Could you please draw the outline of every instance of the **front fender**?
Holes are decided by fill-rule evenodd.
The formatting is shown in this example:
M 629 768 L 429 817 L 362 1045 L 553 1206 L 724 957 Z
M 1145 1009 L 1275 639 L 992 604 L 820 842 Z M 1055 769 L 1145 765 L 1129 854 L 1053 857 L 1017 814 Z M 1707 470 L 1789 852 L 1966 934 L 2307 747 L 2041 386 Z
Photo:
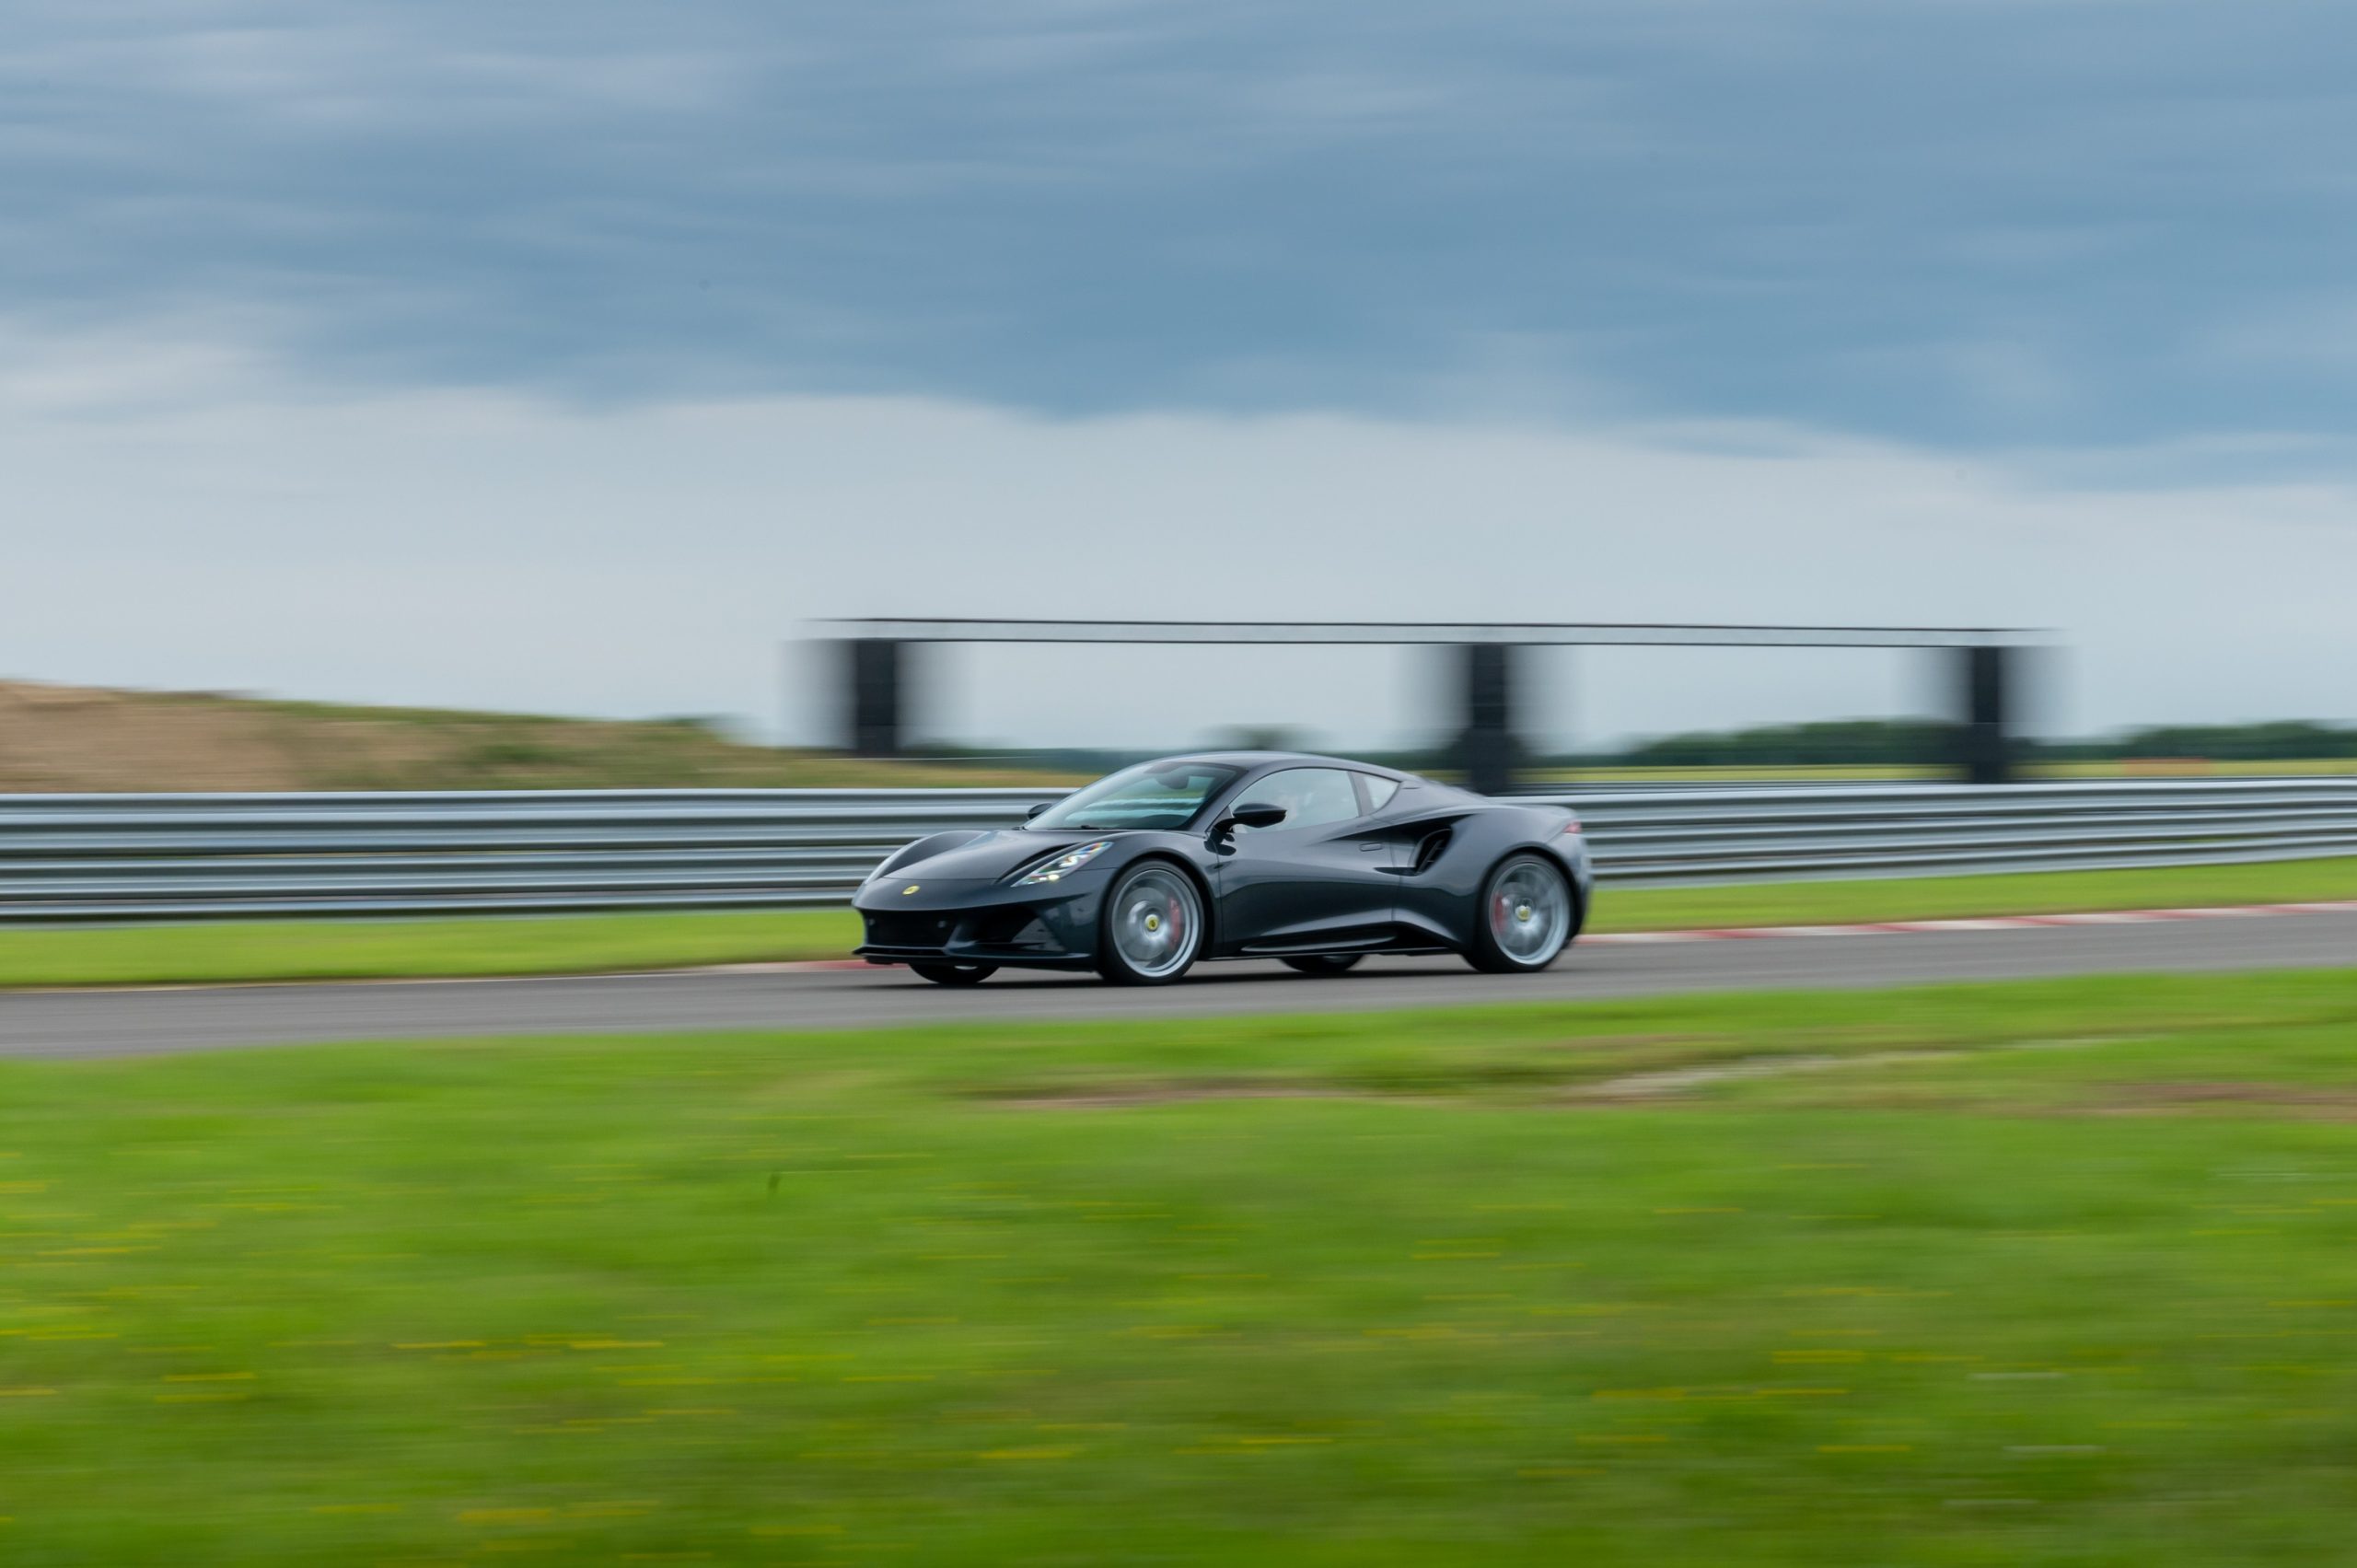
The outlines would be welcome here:
M 868 874 L 871 878 L 891 873 L 900 867 L 970 843 L 981 837 L 987 830 L 950 830 L 926 836 L 903 846 L 888 856 Z
M 1206 862 L 1207 856 L 1202 839 L 1182 833 L 1150 832 L 1134 835 L 1120 842 L 1120 858 L 1114 861 L 1110 851 L 1099 862 L 1112 861 L 1089 886 L 1099 898 L 1110 891 L 1113 882 L 1142 860 L 1159 860 L 1174 865 L 1192 879 L 1202 903 L 1206 928 L 1200 952 L 1205 956 L 1213 955 L 1222 924 L 1215 881 Z

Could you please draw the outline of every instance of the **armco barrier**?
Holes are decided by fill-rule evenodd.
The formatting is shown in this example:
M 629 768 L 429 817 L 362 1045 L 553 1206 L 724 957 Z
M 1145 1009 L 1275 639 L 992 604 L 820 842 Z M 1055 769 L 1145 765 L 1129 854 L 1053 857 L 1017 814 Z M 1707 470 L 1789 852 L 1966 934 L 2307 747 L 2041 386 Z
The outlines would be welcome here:
M 0 796 L 0 923 L 781 907 L 841 904 L 884 853 L 940 828 L 1010 826 L 1054 791 L 971 789 Z M 1537 794 L 1579 810 L 1604 877 L 1616 882 L 1731 881 L 2188 864 L 2357 854 L 2357 778 L 2042 784 L 1996 787 L 1921 784 L 1631 790 Z

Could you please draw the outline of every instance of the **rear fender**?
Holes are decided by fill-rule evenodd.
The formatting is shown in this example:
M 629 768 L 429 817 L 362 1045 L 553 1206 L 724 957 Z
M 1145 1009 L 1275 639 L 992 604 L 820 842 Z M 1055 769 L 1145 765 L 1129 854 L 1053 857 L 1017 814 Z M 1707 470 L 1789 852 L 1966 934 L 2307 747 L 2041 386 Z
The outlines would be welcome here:
M 1446 826 L 1451 833 L 1446 846 L 1425 871 L 1403 875 L 1397 907 L 1399 923 L 1459 951 L 1469 950 L 1480 914 L 1480 894 L 1492 872 L 1505 857 L 1520 852 L 1542 854 L 1562 873 L 1574 899 L 1574 924 L 1585 922 L 1586 911 L 1573 869 L 1556 843 L 1533 832 L 1546 825 L 1525 812 L 1475 810 L 1415 818 L 1412 828 L 1427 831 Z

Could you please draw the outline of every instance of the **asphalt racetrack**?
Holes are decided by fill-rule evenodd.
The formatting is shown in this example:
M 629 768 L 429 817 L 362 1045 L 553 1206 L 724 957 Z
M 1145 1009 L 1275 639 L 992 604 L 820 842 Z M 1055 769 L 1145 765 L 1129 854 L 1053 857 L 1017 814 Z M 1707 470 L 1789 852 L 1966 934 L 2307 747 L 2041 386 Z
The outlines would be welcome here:
M 136 989 L 0 993 L 0 1058 L 101 1057 L 332 1040 L 726 1029 L 825 1029 L 951 1021 L 1204 1016 L 1440 1007 L 1538 1000 L 1565 1001 L 1759 989 L 1869 988 L 1910 983 L 2111 973 L 2217 971 L 2357 965 L 2357 911 L 2238 919 L 1834 935 L 1782 935 L 1762 939 L 1579 946 L 1537 977 L 1481 976 L 1454 958 L 1372 959 L 1346 977 L 1311 980 L 1271 963 L 1205 964 L 1175 987 L 1115 989 L 1088 977 L 1003 972 L 978 988 L 937 988 L 900 969 L 805 968 L 575 978 Z

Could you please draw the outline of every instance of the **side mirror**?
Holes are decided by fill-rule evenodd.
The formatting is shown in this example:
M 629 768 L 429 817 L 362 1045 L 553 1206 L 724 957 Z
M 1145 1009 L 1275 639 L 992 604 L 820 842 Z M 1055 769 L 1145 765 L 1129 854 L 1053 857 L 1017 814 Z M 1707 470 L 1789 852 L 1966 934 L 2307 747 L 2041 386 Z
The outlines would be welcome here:
M 1283 822 L 1289 814 L 1287 808 L 1267 803 L 1246 803 L 1234 807 L 1227 815 L 1227 819 L 1231 824 L 1256 829 L 1273 827 Z
M 1049 802 L 1039 802 L 1028 807 L 1024 818 L 1028 821 L 1037 818 L 1048 810 L 1052 803 Z

